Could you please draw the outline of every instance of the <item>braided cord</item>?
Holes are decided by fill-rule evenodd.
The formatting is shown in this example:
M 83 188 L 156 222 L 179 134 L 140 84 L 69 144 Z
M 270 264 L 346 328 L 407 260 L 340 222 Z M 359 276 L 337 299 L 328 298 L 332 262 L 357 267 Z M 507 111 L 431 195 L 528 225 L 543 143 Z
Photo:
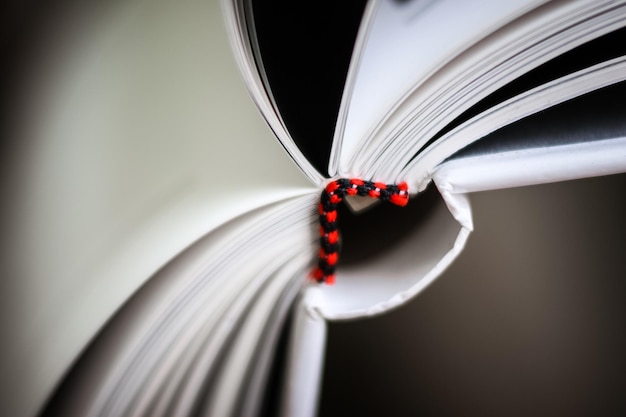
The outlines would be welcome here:
M 321 193 L 320 202 L 318 207 L 320 227 L 320 245 L 318 265 L 311 276 L 320 283 L 333 284 L 335 280 L 335 270 L 339 254 L 339 233 L 337 223 L 337 208 L 345 196 L 367 196 L 401 206 L 407 205 L 409 197 L 408 186 L 404 181 L 398 184 L 387 184 L 357 179 L 338 179 L 329 183 Z

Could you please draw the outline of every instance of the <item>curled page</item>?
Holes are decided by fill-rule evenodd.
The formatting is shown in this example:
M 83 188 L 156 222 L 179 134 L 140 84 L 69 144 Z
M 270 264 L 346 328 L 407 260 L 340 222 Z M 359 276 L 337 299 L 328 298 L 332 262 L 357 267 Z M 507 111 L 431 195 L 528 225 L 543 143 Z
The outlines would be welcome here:
M 311 307 L 317 305 L 320 297 L 320 287 L 316 285 L 307 287 L 302 297 L 295 307 L 291 338 L 290 337 L 283 389 L 280 405 L 279 416 L 283 417 L 293 416 L 314 417 L 316 412 L 322 373 L 326 338 L 326 322 L 316 309 Z
M 439 193 L 432 187 L 416 198 L 406 207 L 369 214 L 365 213 L 354 220 L 358 230 L 352 231 L 349 224 L 347 230 L 342 227 L 345 242 L 342 254 L 342 262 L 337 271 L 336 284 L 321 287 L 319 296 L 310 300 L 309 308 L 316 310 L 322 316 L 329 320 L 350 319 L 378 314 L 400 306 L 426 288 L 459 255 L 472 229 L 471 209 L 466 196 L 451 193 L 444 189 Z
M 516 150 L 494 154 L 487 154 L 451 160 L 440 166 L 435 172 L 433 179 L 448 194 L 451 201 L 466 193 L 547 183 L 621 173 L 626 172 L 626 136 L 617 138 L 569 144 L 547 148 L 543 147 Z

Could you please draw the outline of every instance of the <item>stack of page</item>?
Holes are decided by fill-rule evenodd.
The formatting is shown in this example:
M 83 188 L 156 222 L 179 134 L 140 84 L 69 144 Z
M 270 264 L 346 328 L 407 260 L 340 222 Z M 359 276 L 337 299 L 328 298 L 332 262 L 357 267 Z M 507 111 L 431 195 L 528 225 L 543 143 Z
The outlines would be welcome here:
M 256 0 L 197 1 L 135 0 L 85 7 L 67 1 L 32 35 L 9 126 L 11 162 L 3 166 L 7 199 L 3 207 L 3 345 L 1 414 L 15 416 L 315 416 L 324 353 L 326 322 L 380 314 L 401 305 L 427 287 L 460 253 L 473 228 L 469 193 L 480 191 L 626 172 L 626 122 L 621 101 L 626 92 L 626 2 L 595 0 L 553 1 L 366 0 L 341 4 L 324 1 L 304 5 Z M 411 202 L 400 208 L 365 197 L 347 197 L 338 214 L 342 249 L 334 285 L 319 284 L 309 277 L 319 252 L 318 202 L 325 185 L 339 178 L 354 178 L 392 184 L 407 182 Z

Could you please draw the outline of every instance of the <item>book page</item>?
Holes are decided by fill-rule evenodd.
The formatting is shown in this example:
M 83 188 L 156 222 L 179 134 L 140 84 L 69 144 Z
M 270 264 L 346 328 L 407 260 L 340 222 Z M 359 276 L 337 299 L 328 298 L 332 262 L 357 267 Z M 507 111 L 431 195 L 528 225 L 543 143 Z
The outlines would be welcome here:
M 243 406 L 254 399 L 249 397 L 244 402 L 232 397 L 250 381 L 243 381 L 233 373 L 223 371 L 226 357 L 231 357 L 228 367 L 242 371 L 241 364 L 252 369 L 263 365 L 257 361 L 250 363 L 250 354 L 261 352 L 263 348 L 253 344 L 262 343 L 265 333 L 285 319 L 285 310 L 276 317 L 272 311 L 278 307 L 283 310 L 290 308 L 288 299 L 282 307 L 276 304 L 283 291 L 290 292 L 289 300 L 305 281 L 315 240 L 310 207 L 314 204 L 316 196 L 305 195 L 253 210 L 228 222 L 197 241 L 152 277 L 110 321 L 74 368 L 56 396 L 54 406 L 48 410 L 51 416 L 127 415 L 182 416 L 192 415 L 200 404 L 230 408 Z M 218 393 L 227 388 L 234 388 L 225 396 Z M 267 323 L 272 318 L 279 321 Z
M 293 309 L 293 318 L 283 379 L 282 394 L 279 400 L 279 409 L 277 415 L 281 417 L 299 416 L 304 417 L 313 417 L 317 415 L 317 407 L 321 386 L 327 335 L 327 325 L 326 320 L 310 307 L 318 305 L 316 298 L 320 298 L 320 288 L 317 284 L 307 287 Z
M 240 414 L 247 416 L 260 415 L 260 406 L 262 402 L 262 395 L 266 391 L 267 375 L 263 376 L 254 389 L 257 393 L 256 406 L 246 404 L 253 399 L 252 392 L 241 392 L 258 367 L 263 366 L 256 354 L 264 347 L 259 344 L 263 341 L 263 336 L 270 319 L 277 318 L 272 316 L 275 307 L 282 307 L 282 322 L 273 324 L 279 325 L 283 323 L 287 313 L 291 308 L 296 295 L 302 286 L 302 279 L 307 273 L 302 271 L 302 266 L 307 264 L 310 259 L 310 251 L 302 251 L 287 261 L 285 265 L 268 279 L 268 283 L 258 290 L 256 299 L 250 305 L 245 318 L 233 341 L 223 354 L 221 360 L 219 373 L 209 389 L 203 390 L 201 383 L 193 388 L 196 395 L 200 395 L 206 398 L 200 414 L 208 416 L 223 416 Z M 287 289 L 291 294 L 289 299 L 285 301 L 283 306 L 279 306 L 280 296 Z M 202 367 L 195 366 L 195 374 L 201 374 Z M 186 413 L 177 413 L 177 415 L 192 415 L 192 410 Z M 322 354 L 324 349 L 320 348 L 318 352 Z M 273 337 L 278 338 L 278 332 Z M 266 353 L 272 356 L 272 351 Z M 204 378 L 198 382 L 205 382 Z
M 461 123 L 466 114 L 474 112 L 483 104 L 482 100 L 490 97 L 536 68 L 548 63 L 576 48 L 581 47 L 623 27 L 625 22 L 626 6 L 622 4 L 616 6 L 611 2 L 585 0 L 577 2 L 551 2 L 526 14 L 503 28 L 492 36 L 485 38 L 449 63 L 416 89 L 390 115 L 371 138 L 358 150 L 353 167 L 357 172 L 370 172 L 389 181 L 395 178 L 425 150 L 457 123 Z M 497 101 L 486 107 L 496 106 Z
M 487 154 L 452 160 L 441 165 L 433 174 L 433 180 L 440 188 L 448 190 L 452 194 L 492 190 L 540 184 L 617 174 L 626 172 L 626 136 L 609 139 L 555 146 L 548 148 L 529 148 L 508 151 L 496 154 Z
M 626 77 L 626 57 L 620 57 L 574 73 L 518 95 L 476 116 L 449 132 L 417 156 L 405 169 L 405 175 L 412 177 L 416 184 L 426 184 L 437 165 L 471 143 L 474 151 L 466 151 L 470 154 L 497 154 L 511 150 L 537 148 L 547 150 L 554 146 L 626 136 L 621 107 L 614 105 L 620 102 L 624 93 Z
M 462 149 L 437 167 L 433 174 L 433 180 L 452 192 L 470 192 L 529 185 L 620 173 L 626 171 L 626 121 L 623 116 L 623 107 L 619 104 L 626 91 L 626 83 L 622 82 L 550 108 L 504 127 Z M 623 66 L 619 72 L 626 74 Z M 603 78 L 601 73 L 594 78 Z
M 531 0 L 495 1 L 481 2 L 480 7 L 471 1 L 446 0 L 442 1 L 426 0 L 405 1 L 381 0 L 371 7 L 371 19 L 360 36 L 362 52 L 357 51 L 358 61 L 352 62 L 335 138 L 330 171 L 343 174 L 349 165 L 350 159 L 364 138 L 368 137 L 375 126 L 398 102 L 405 95 L 443 65 L 466 48 L 521 14 L 543 3 L 543 1 Z

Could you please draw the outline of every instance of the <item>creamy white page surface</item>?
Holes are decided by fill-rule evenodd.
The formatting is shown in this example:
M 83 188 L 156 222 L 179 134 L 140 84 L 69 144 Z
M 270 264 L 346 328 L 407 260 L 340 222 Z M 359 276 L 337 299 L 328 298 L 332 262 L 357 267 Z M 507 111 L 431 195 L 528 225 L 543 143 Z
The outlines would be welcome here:
M 424 187 L 429 181 L 431 174 L 437 165 L 452 154 L 491 133 L 524 118 L 562 103 L 578 99 L 583 100 L 580 105 L 584 106 L 585 94 L 604 88 L 607 93 L 607 101 L 618 101 L 622 90 L 611 93 L 611 86 L 626 80 L 626 57 L 619 57 L 573 73 L 520 94 L 474 117 L 446 134 L 423 152 L 416 156 L 404 170 L 404 175 L 414 179 L 416 188 Z M 570 135 L 579 137 L 578 141 L 585 141 L 585 133 L 590 137 L 603 131 L 603 125 L 596 123 L 586 126 L 580 126 L 579 132 L 571 132 Z M 565 120 L 552 120 L 553 123 L 560 123 L 557 132 L 567 132 L 572 123 L 568 122 L 566 114 Z M 523 139 L 518 142 L 520 147 L 536 148 L 535 141 L 528 138 L 526 145 Z M 598 110 L 599 106 L 595 105 L 586 113 L 591 114 Z M 573 113 L 570 117 L 575 117 Z
M 626 136 L 598 141 L 584 142 L 547 148 L 532 148 L 493 154 L 487 154 L 464 158 L 454 159 L 439 166 L 433 176 L 433 181 L 442 189 L 452 194 L 459 194 L 531 185 L 622 173 L 626 171 Z
M 365 45 L 356 44 L 356 48 L 363 48 L 357 55 L 360 59 L 352 64 L 346 88 L 352 94 L 343 98 L 333 151 L 330 170 L 342 174 L 348 169 L 350 159 L 362 141 L 391 109 L 406 95 L 446 62 L 483 37 L 509 21 L 544 2 L 533 0 L 516 0 L 504 2 L 492 0 L 478 4 L 471 1 L 445 0 L 441 1 L 427 0 L 405 1 L 380 0 L 373 7 L 371 20 L 364 29 L 367 35 L 359 35 Z
M 245 361 L 251 347 L 246 341 L 238 354 L 232 347 L 233 340 L 252 340 L 260 344 L 261 332 L 267 327 L 274 304 L 267 301 L 266 296 L 274 297 L 287 286 L 296 288 L 303 285 L 314 248 L 310 209 L 314 202 L 315 196 L 302 196 L 258 209 L 236 218 L 202 238 L 156 274 L 148 282 L 104 329 L 97 342 L 82 359 L 69 383 L 59 395 L 54 415 L 77 416 L 148 414 L 152 416 L 189 415 L 200 402 L 204 403 L 215 394 L 204 386 L 207 379 L 214 377 L 224 363 L 219 356 L 226 352 L 233 356 L 235 368 Z M 221 390 L 223 380 L 227 386 L 244 385 L 242 380 L 232 379 L 236 374 L 226 373 L 220 382 L 212 385 L 212 390 Z M 226 396 L 211 400 L 226 408 L 236 406 Z M 251 320 L 262 325 L 244 324 Z M 254 314 L 248 309 L 254 305 Z M 270 324 L 280 327 L 281 322 Z
M 359 149 L 351 167 L 355 172 L 369 172 L 377 178 L 384 178 L 388 181 L 394 180 L 400 173 L 418 154 L 427 143 L 458 116 L 485 97 L 536 67 L 578 46 L 593 40 L 623 26 L 626 7 L 607 2 L 593 2 L 586 0 L 574 2 L 552 2 L 528 13 L 478 43 L 448 63 L 417 88 L 389 116 L 372 137 Z
M 278 415 L 282 417 L 296 416 L 307 417 L 314 417 L 316 413 L 321 382 L 327 333 L 327 326 L 326 321 L 313 306 L 319 305 L 320 291 L 320 286 L 314 284 L 305 290 L 302 297 L 295 307 L 287 358 L 282 395 L 280 399 Z

